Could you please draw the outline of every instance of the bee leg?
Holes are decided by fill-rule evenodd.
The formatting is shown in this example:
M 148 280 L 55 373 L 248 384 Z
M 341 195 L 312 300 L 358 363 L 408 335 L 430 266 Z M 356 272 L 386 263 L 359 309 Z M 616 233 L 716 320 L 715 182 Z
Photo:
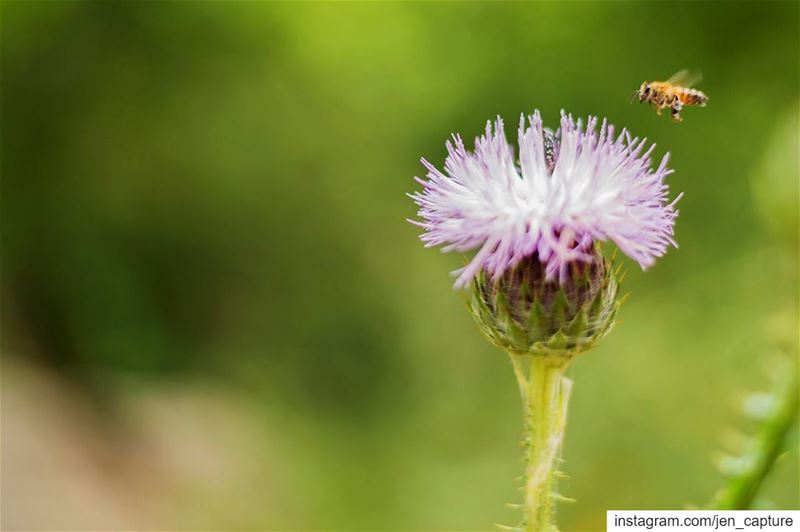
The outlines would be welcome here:
M 656 114 L 659 116 L 663 115 L 662 114 L 662 107 L 658 107 L 656 111 Z
M 682 102 L 676 98 L 673 102 L 671 109 L 671 117 L 674 122 L 681 122 L 682 118 L 679 114 L 683 106 Z

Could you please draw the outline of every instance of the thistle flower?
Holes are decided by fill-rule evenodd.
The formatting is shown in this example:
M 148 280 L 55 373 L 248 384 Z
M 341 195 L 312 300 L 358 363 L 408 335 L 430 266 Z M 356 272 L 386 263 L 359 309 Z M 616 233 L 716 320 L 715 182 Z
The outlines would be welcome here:
M 563 281 L 568 277 L 570 263 L 576 261 L 590 262 L 594 242 L 610 240 L 645 270 L 672 245 L 676 201 L 667 203 L 668 188 L 663 179 L 672 172 L 667 167 L 668 155 L 664 156 L 657 170 L 652 170 L 649 159 L 655 144 L 646 149 L 646 139 L 632 139 L 625 129 L 615 139 L 613 126 L 604 121 L 597 132 L 597 118 L 589 117 L 585 128 L 562 111 L 560 129 L 553 135 L 545 133 L 539 111 L 528 117 L 529 124 L 521 117 L 518 136 L 520 150 L 518 163 L 505 136 L 502 119 L 498 118 L 494 126 L 488 121 L 485 135 L 476 139 L 474 153 L 467 150 L 461 137 L 456 135 L 447 144 L 448 154 L 444 174 L 423 158 L 428 180 L 415 178 L 425 188 L 411 196 L 420 207 L 419 215 L 424 221 L 416 223 L 426 230 L 420 238 L 429 246 L 443 245 L 443 251 L 463 252 L 479 249 L 469 264 L 457 271 L 456 287 L 464 287 L 483 269 L 495 279 L 533 253 L 544 264 L 547 278 Z
M 556 469 L 565 427 L 571 381 L 563 375 L 572 357 L 592 347 L 611 327 L 620 301 L 617 297 L 618 275 L 604 255 L 598 243 L 609 240 L 646 270 L 674 243 L 675 199 L 670 203 L 664 178 L 672 172 L 667 167 L 667 155 L 653 171 L 650 158 L 655 146 L 631 136 L 624 130 L 615 137 L 614 127 L 603 121 L 598 130 L 596 118 L 590 117 L 585 125 L 562 112 L 560 127 L 555 133 L 544 128 L 538 111 L 519 124 L 519 160 L 505 138 L 502 120 L 487 123 L 485 135 L 476 139 L 474 152 L 468 151 L 459 135 L 448 142 L 444 174 L 423 158 L 428 180 L 416 178 L 424 190 L 411 195 L 420 208 L 421 221 L 415 223 L 425 230 L 421 238 L 429 246 L 443 245 L 443 251 L 478 251 L 465 267 L 455 272 L 457 288 L 472 283 L 470 308 L 483 333 L 510 355 L 524 405 L 526 458 L 524 516 L 519 529 L 530 532 L 555 530 L 553 501 L 565 499 L 555 491 Z

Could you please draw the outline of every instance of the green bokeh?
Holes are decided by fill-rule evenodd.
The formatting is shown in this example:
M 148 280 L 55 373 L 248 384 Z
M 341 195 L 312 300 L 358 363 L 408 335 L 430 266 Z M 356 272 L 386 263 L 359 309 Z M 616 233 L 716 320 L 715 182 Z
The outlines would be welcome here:
M 741 426 L 732 400 L 739 391 L 766 386 L 761 362 L 774 348 L 767 323 L 781 312 L 796 326 L 798 142 L 786 142 L 798 120 L 798 3 L 684 3 L 610 2 L 538 3 L 4 2 L 2 16 L 2 229 L 3 350 L 56 369 L 102 403 L 120 401 L 128 389 L 196 382 L 242 394 L 255 410 L 282 476 L 264 475 L 263 505 L 229 510 L 242 495 L 234 491 L 201 512 L 186 511 L 184 526 L 337 529 L 484 529 L 516 518 L 503 504 L 518 501 L 513 478 L 520 473 L 520 407 L 507 359 L 480 336 L 449 276 L 464 258 L 423 249 L 417 228 L 405 222 L 416 210 L 404 193 L 414 190 L 421 155 L 440 165 L 451 131 L 472 139 L 498 114 L 513 137 L 519 115 L 538 108 L 552 127 L 561 108 L 576 115 L 597 114 L 659 144 L 656 153 L 671 152 L 671 190 L 685 192 L 676 228 L 679 246 L 645 274 L 631 261 L 623 289 L 632 292 L 613 333 L 572 367 L 575 384 L 566 441 L 563 492 L 580 502 L 559 508 L 564 530 L 602 529 L 607 509 L 677 509 L 706 502 L 722 481 L 709 462 L 725 427 Z M 709 107 L 686 110 L 679 126 L 627 98 L 643 80 L 664 78 L 683 67 L 702 68 Z M 797 452 L 771 477 L 767 497 L 779 508 L 799 508 Z M 125 425 L 125 417 L 112 407 L 109 422 Z M 165 493 L 177 501 L 191 494 Z

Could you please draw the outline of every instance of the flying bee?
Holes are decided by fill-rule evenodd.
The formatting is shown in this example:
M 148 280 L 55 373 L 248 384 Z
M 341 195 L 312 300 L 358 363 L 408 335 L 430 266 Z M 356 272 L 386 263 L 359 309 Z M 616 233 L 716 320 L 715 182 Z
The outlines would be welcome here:
M 679 114 L 683 107 L 694 105 L 704 107 L 708 99 L 704 93 L 690 87 L 702 79 L 701 73 L 682 69 L 666 81 L 644 81 L 638 90 L 634 92 L 632 99 L 638 96 L 640 103 L 646 102 L 656 109 L 657 115 L 661 115 L 664 109 L 669 108 L 672 121 L 681 122 L 682 118 Z

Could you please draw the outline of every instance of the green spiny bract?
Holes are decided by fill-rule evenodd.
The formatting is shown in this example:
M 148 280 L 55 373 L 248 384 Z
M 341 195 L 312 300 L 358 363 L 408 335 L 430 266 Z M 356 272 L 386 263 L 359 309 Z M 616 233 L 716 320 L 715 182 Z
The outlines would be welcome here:
M 575 262 L 570 265 L 569 273 L 564 281 L 546 279 L 544 267 L 537 256 L 529 256 L 495 280 L 484 271 L 473 279 L 470 309 L 483 333 L 495 344 L 514 354 L 569 358 L 594 346 L 610 329 L 621 301 L 617 296 L 619 270 L 613 272 L 611 264 L 596 247 L 591 262 Z

